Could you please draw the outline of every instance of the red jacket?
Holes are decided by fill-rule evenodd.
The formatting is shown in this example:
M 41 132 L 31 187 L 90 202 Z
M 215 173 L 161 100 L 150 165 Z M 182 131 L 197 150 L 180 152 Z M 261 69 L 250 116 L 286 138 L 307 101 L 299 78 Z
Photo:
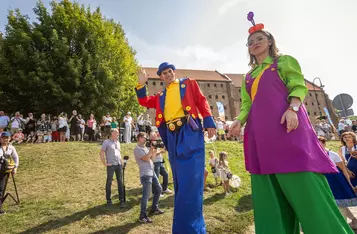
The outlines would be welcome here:
M 194 119 L 203 117 L 203 128 L 216 128 L 215 123 L 212 116 L 209 105 L 206 98 L 202 93 L 196 81 L 188 78 L 179 79 L 181 99 L 182 106 L 185 112 L 191 115 Z M 146 86 L 140 89 L 136 89 L 138 100 L 141 105 L 148 108 L 156 108 L 156 113 L 155 124 L 158 128 L 162 123 L 165 123 L 164 111 L 166 92 L 166 88 L 162 91 L 153 96 L 147 96 L 147 90 Z

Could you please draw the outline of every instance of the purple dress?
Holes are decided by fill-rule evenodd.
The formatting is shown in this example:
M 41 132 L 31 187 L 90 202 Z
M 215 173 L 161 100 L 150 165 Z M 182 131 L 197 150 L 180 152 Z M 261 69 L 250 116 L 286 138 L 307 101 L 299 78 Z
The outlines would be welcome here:
M 263 74 L 259 82 L 257 91 L 249 113 L 244 135 L 244 148 L 246 168 L 251 174 L 271 174 L 301 172 L 337 173 L 337 169 L 326 153 L 321 147 L 311 124 L 304 106 L 301 107 L 298 114 L 299 125 L 297 129 L 287 134 L 286 122 L 280 125 L 281 118 L 284 113 L 289 107 L 288 97 L 289 93 L 287 88 L 279 76 L 276 60 Z M 252 85 L 254 80 L 249 73 L 246 77 L 246 86 L 248 94 L 251 96 Z

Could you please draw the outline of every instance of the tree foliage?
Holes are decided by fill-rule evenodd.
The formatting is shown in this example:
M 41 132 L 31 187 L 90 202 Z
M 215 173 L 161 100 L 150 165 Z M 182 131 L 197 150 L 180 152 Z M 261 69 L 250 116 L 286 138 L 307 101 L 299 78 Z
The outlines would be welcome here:
M 135 94 L 133 88 L 136 82 L 138 66 L 134 56 L 135 52 L 129 45 L 126 39 L 125 34 L 120 24 L 104 17 L 98 8 L 93 11 L 88 7 L 66 0 L 59 2 L 50 2 L 50 10 L 46 9 L 43 2 L 39 1 L 33 10 L 37 18 L 35 22 L 30 23 L 29 18 L 21 13 L 18 9 L 14 11 L 9 11 L 7 24 L 4 32 L 0 37 L 0 95 L 2 109 L 12 112 L 19 110 L 23 112 L 32 111 L 36 113 L 43 112 L 57 114 L 63 111 L 70 111 L 75 108 L 81 113 L 87 115 L 91 112 L 102 116 L 106 111 L 115 114 L 122 114 L 127 111 L 138 112 L 140 108 L 135 100 Z

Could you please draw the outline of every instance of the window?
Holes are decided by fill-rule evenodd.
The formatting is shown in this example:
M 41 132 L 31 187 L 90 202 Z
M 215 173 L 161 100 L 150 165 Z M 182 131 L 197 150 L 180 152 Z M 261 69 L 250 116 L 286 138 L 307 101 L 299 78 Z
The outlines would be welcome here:
M 215 99 L 218 99 L 218 95 L 214 96 L 217 98 Z
M 225 105 L 224 107 L 225 111 L 227 108 Z
M 225 120 L 227 121 L 228 120 L 228 116 L 225 116 Z
M 221 84 L 222 89 L 223 88 L 223 84 Z
M 242 99 L 240 97 L 240 102 L 242 102 Z
M 314 102 L 310 103 L 313 105 L 311 106 L 314 106 Z
M 213 109 L 213 106 L 210 106 L 210 109 Z
M 208 87 L 210 87 L 210 84 L 207 84 Z
M 308 104 L 306 101 L 305 103 L 306 107 Z
M 311 91 L 309 94 L 311 98 L 312 96 Z
M 160 82 L 160 85 L 163 86 L 163 82 Z
M 210 95 L 208 95 L 208 98 L 211 99 L 213 97 Z
M 156 86 L 156 82 L 151 83 L 154 85 L 152 86 Z
M 217 84 L 214 84 L 214 87 L 217 87 Z
M 225 99 L 225 97 L 226 96 L 222 95 L 222 99 Z
M 308 112 L 309 117 L 310 116 L 310 112 Z
M 318 113 L 314 112 L 314 116 L 318 115 L 316 114 Z

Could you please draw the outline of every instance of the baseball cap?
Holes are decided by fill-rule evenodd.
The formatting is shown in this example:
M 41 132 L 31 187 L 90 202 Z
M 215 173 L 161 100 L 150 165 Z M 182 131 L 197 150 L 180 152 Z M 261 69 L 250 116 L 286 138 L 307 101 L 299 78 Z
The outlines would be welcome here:
M 11 137 L 11 133 L 9 132 L 2 132 L 1 135 L 1 137 Z

